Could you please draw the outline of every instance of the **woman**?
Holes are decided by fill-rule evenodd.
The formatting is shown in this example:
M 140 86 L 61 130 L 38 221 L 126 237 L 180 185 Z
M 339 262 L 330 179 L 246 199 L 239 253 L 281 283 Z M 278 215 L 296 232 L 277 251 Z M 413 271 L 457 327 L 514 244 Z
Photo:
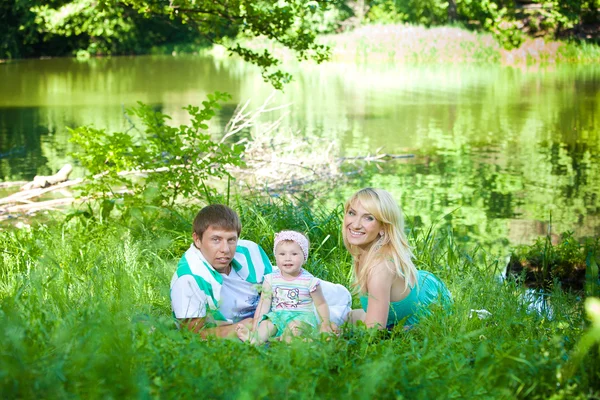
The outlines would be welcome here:
M 354 258 L 354 271 L 355 285 L 360 290 L 362 310 L 353 310 L 350 315 L 350 322 L 363 321 L 367 327 L 390 328 L 401 322 L 407 325 L 415 324 L 421 315 L 428 313 L 428 306 L 434 302 L 451 303 L 451 296 L 445 285 L 434 275 L 426 271 L 417 270 L 412 261 L 413 255 L 404 233 L 404 223 L 401 210 L 391 195 L 386 191 L 380 189 L 366 188 L 358 191 L 346 202 L 343 226 L 343 237 L 345 246 Z

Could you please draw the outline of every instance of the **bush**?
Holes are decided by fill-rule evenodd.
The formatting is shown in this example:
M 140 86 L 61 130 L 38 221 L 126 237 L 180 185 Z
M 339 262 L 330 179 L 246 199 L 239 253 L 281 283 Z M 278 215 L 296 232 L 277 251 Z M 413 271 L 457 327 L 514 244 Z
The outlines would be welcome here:
M 518 276 L 525 273 L 525 284 L 536 287 L 549 288 L 557 281 L 564 290 L 582 291 L 591 284 L 588 295 L 597 295 L 598 279 L 597 265 L 600 254 L 600 238 L 588 238 L 582 244 L 573 237 L 573 232 L 566 232 L 561 235 L 560 242 L 554 245 L 549 237 L 541 237 L 531 246 L 520 246 L 512 253 L 506 275 Z
M 227 93 L 209 94 L 202 108 L 191 106 L 183 108 L 189 112 L 191 121 L 189 125 L 174 127 L 168 125 L 169 116 L 159 112 L 142 103 L 128 111 L 128 115 L 138 117 L 143 127 L 139 130 L 131 121 L 132 127 L 125 132 L 117 132 L 111 133 L 88 126 L 71 130 L 71 140 L 79 146 L 80 150 L 72 155 L 89 171 L 87 178 L 89 182 L 84 193 L 104 198 L 103 206 L 109 211 L 116 204 L 127 206 L 136 205 L 163 206 L 173 205 L 178 198 L 190 199 L 209 198 L 216 192 L 206 184 L 207 179 L 229 177 L 226 167 L 232 165 L 243 165 L 240 155 L 243 146 L 213 141 L 208 131 L 208 122 L 220 107 L 219 102 L 231 98 Z

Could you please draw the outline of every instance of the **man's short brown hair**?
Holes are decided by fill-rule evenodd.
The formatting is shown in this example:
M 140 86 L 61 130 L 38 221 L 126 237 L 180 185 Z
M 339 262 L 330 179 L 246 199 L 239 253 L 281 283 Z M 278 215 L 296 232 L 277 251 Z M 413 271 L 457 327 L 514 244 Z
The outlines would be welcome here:
M 239 237 L 241 230 L 241 223 L 239 217 L 235 211 L 229 207 L 221 204 L 214 204 L 205 207 L 200 210 L 193 221 L 193 229 L 197 236 L 201 239 L 203 234 L 210 226 L 227 231 L 236 231 Z

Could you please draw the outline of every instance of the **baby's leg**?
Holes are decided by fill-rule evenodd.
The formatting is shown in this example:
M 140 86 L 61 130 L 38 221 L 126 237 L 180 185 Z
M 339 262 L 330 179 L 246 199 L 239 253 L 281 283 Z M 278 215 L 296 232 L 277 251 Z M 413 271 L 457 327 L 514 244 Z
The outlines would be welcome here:
M 251 344 L 260 344 L 265 343 L 268 339 L 276 334 L 277 329 L 273 323 L 270 320 L 266 319 L 261 321 L 258 326 L 255 334 L 251 339 Z
M 236 328 L 236 333 L 239 339 L 243 341 L 243 342 L 250 341 L 251 344 L 260 344 L 264 343 L 272 336 L 276 333 L 277 329 L 271 321 L 267 320 L 263 320 L 259 325 L 255 333 L 251 331 L 246 327 L 242 324 L 238 324 Z
M 246 326 L 242 324 L 238 324 L 235 329 L 235 331 L 238 337 L 241 341 L 245 342 L 249 340 L 251 336 L 251 332 Z

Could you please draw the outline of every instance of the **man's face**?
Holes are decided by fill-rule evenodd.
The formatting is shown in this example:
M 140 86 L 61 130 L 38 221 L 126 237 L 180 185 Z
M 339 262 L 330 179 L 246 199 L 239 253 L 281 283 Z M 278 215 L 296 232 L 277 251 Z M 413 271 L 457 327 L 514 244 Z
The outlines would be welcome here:
M 219 272 L 226 273 L 235 253 L 238 239 L 238 235 L 236 231 L 224 230 L 210 226 L 203 234 L 201 239 L 194 231 L 193 235 L 193 239 L 196 246 L 202 253 L 206 260 L 213 268 Z

